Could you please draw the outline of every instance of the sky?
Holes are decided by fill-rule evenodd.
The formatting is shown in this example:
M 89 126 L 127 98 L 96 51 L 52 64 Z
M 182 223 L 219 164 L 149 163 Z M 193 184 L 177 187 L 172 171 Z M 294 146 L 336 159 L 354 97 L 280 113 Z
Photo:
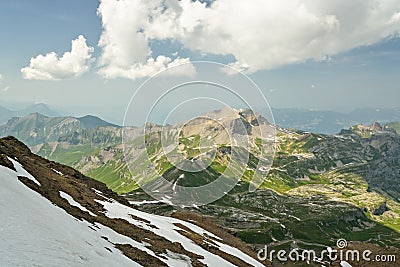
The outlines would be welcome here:
M 248 75 L 259 87 L 273 108 L 298 108 L 343 111 L 366 107 L 381 108 L 399 108 L 400 90 L 400 0 L 284 0 L 280 1 L 264 0 L 233 1 L 229 0 L 201 1 L 177 0 L 68 0 L 14 0 L 0 2 L 0 105 L 13 109 L 33 103 L 45 103 L 58 110 L 75 115 L 93 114 L 116 123 L 121 123 L 130 98 L 149 77 L 169 67 L 184 63 L 189 65 L 196 61 L 213 61 L 226 64 Z

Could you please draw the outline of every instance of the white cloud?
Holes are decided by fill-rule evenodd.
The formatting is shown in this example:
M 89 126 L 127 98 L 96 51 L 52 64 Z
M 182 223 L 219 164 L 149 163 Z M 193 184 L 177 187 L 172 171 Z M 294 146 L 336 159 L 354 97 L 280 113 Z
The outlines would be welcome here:
M 102 20 L 103 30 L 98 45 L 103 49 L 99 61 L 100 68 L 99 73 L 107 78 L 123 77 L 133 79 L 150 76 L 171 66 L 188 63 L 190 59 L 178 57 L 174 59 L 163 55 L 154 58 L 149 47 L 149 40 L 143 31 L 150 16 L 153 12 L 158 13 L 157 9 L 161 7 L 161 1 L 146 1 L 136 0 L 130 1 L 126 0 L 118 1 L 110 0 L 105 0 L 100 3 L 97 11 Z M 192 74 L 194 68 L 188 67 L 189 74 Z
M 104 67 L 99 70 L 100 74 L 107 78 L 111 78 L 122 77 L 132 79 L 147 77 L 149 77 L 170 67 L 176 66 L 181 64 L 190 63 L 189 59 L 184 59 L 178 58 L 174 60 L 168 57 L 163 56 L 159 56 L 155 59 L 151 57 L 144 63 L 135 63 L 126 67 L 122 67 L 115 65 L 111 63 Z M 179 73 L 172 70 L 167 73 L 169 74 L 176 75 L 180 75 L 193 76 L 195 73 L 195 69 L 192 64 L 188 64 L 188 67 L 183 69 L 179 69 Z
M 400 12 L 398 12 L 394 14 L 391 19 L 389 23 L 399 23 L 400 21 Z
M 9 86 L 7 86 L 3 88 L 3 91 L 6 92 L 12 87 Z
M 149 40 L 175 40 L 181 42 L 185 48 L 207 54 L 211 53 L 219 55 L 233 55 L 237 61 L 230 63 L 233 67 L 252 72 L 305 61 L 310 59 L 320 61 L 329 58 L 333 55 L 361 46 L 374 44 L 389 36 L 398 34 L 400 30 L 400 0 L 327 0 L 323 1 L 317 0 L 249 0 L 243 1 L 221 0 L 214 1 L 209 8 L 197 1 L 185 0 L 178 1 L 174 0 L 102 0 L 97 12 L 102 17 L 103 29 L 99 44 L 102 49 L 100 61 L 100 73 L 109 78 L 121 76 L 131 78 L 143 77 L 164 68 L 174 60 L 164 55 L 154 60 L 149 44 Z
M 3 76 L 4 75 L 0 74 L 0 83 L 4 80 Z
M 31 58 L 29 66 L 21 69 L 21 73 L 25 79 L 48 80 L 58 80 L 78 77 L 89 70 L 92 59 L 92 54 L 95 48 L 87 46 L 85 38 L 81 34 L 79 37 L 71 42 L 71 52 L 65 52 L 61 58 L 54 52 L 47 53 L 46 55 L 39 55 L 35 58 Z

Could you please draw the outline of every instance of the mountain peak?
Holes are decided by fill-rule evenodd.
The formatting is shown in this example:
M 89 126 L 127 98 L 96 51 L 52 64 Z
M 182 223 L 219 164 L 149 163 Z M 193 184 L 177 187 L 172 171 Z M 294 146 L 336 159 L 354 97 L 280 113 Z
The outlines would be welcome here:
M 8 155 L 19 155 L 30 154 L 31 152 L 29 148 L 23 143 L 16 138 L 12 136 L 6 136 L 8 137 L 0 138 L 0 153 L 4 153 Z
M 103 120 L 96 116 L 90 115 L 84 115 L 86 116 L 75 118 L 78 120 L 82 123 L 85 128 L 85 129 L 90 130 L 99 127 L 109 127 L 107 126 L 116 127 L 120 127 L 114 124 L 110 123 L 109 123 Z
M 61 115 L 59 113 L 54 111 L 47 106 L 46 104 L 42 103 L 36 103 L 38 104 L 33 104 L 29 106 L 22 110 L 16 111 L 16 115 L 21 117 L 27 114 L 34 113 L 39 113 L 44 115 L 48 117 L 56 117 Z
M 393 129 L 385 125 L 382 126 L 379 122 L 375 122 L 370 125 L 358 124 L 350 128 L 350 131 L 359 135 L 363 137 L 368 137 L 374 134 L 385 132 L 390 133 L 395 133 L 397 132 Z

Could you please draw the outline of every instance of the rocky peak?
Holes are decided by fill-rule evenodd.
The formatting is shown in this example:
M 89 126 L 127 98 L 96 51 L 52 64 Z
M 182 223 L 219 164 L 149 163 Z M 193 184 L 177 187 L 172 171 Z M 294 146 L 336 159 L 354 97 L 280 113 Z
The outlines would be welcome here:
M 374 123 L 368 126 L 363 124 L 359 124 L 351 127 L 350 130 L 351 133 L 354 133 L 362 137 L 369 137 L 374 134 L 385 133 L 389 133 L 396 134 L 395 130 L 389 127 L 381 125 L 379 122 L 374 122 Z M 342 131 L 342 133 L 346 133 L 346 131 Z
M 16 155 L 14 156 L 21 155 L 25 155 L 31 153 L 30 149 L 23 143 L 19 141 L 19 140 L 12 136 L 8 136 L 0 139 L 0 154 L 11 155 Z

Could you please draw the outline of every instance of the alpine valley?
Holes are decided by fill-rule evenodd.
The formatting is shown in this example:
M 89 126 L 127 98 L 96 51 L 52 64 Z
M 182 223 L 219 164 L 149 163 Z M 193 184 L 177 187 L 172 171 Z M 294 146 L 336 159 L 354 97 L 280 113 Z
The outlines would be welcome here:
M 287 129 L 271 124 L 260 115 L 247 110 L 236 110 L 233 114 L 225 109 L 212 111 L 187 123 L 164 126 L 148 123 L 146 134 L 143 127 L 119 127 L 93 116 L 80 117 L 50 117 L 37 113 L 12 118 L 0 128 L 0 159 L 2 184 L 7 184 L 0 194 L 10 194 L 10 190 L 22 191 L 12 204 L 20 206 L 1 210 L 8 216 L 22 205 L 27 212 L 34 213 L 30 206 L 46 206 L 49 217 L 59 216 L 58 220 L 70 221 L 69 230 L 77 233 L 94 248 L 83 245 L 81 252 L 68 251 L 61 257 L 73 257 L 77 264 L 94 263 L 105 258 L 107 253 L 123 265 L 129 260 L 143 265 L 145 258 L 149 258 L 151 264 L 143 266 L 202 266 L 206 263 L 210 266 L 256 266 L 261 264 L 256 258 L 257 251 L 267 245 L 275 249 L 322 249 L 336 246 L 336 240 L 343 238 L 349 241 L 349 248 L 370 249 L 376 254 L 380 253 L 400 255 L 400 139 L 398 123 L 364 125 L 358 124 L 333 135 L 327 135 Z M 168 197 L 163 201 L 155 201 L 140 189 L 136 181 L 140 179 L 142 183 L 152 182 L 161 176 L 182 186 L 199 186 L 212 182 L 224 172 L 230 164 L 235 167 L 226 175 L 234 180 L 240 174 L 240 182 L 219 200 L 204 206 L 180 207 L 168 205 Z M 208 167 L 199 172 L 182 171 L 169 161 L 178 155 L 193 161 L 208 158 L 211 151 L 215 154 Z M 262 165 L 272 164 L 266 178 L 257 190 L 251 192 L 252 177 L 263 171 Z M 232 159 L 230 152 L 234 149 L 248 153 L 245 162 Z M 223 128 L 249 141 L 244 148 L 239 138 L 232 141 Z M 166 152 L 162 145 L 170 144 L 179 139 L 179 145 Z M 37 218 L 37 222 L 46 221 L 53 231 L 57 231 L 53 224 L 45 218 Z M 395 266 L 394 263 L 370 263 L 368 266 Z M 263 261 L 262 264 L 280 266 L 280 262 Z M 304 262 L 283 264 L 287 266 L 304 266 Z M 261 152 L 273 147 L 276 151 L 266 151 L 273 162 Z M 234 171 L 243 165 L 246 170 L 242 173 Z M 328 262 L 323 265 L 339 266 L 337 262 Z M 321 266 L 321 262 L 308 262 L 312 266 Z M 366 266 L 356 262 L 349 262 L 354 266 Z M 261 129 L 270 134 L 261 137 Z M 149 171 L 149 165 L 155 166 L 155 172 Z M 21 238 L 30 233 L 18 232 Z

